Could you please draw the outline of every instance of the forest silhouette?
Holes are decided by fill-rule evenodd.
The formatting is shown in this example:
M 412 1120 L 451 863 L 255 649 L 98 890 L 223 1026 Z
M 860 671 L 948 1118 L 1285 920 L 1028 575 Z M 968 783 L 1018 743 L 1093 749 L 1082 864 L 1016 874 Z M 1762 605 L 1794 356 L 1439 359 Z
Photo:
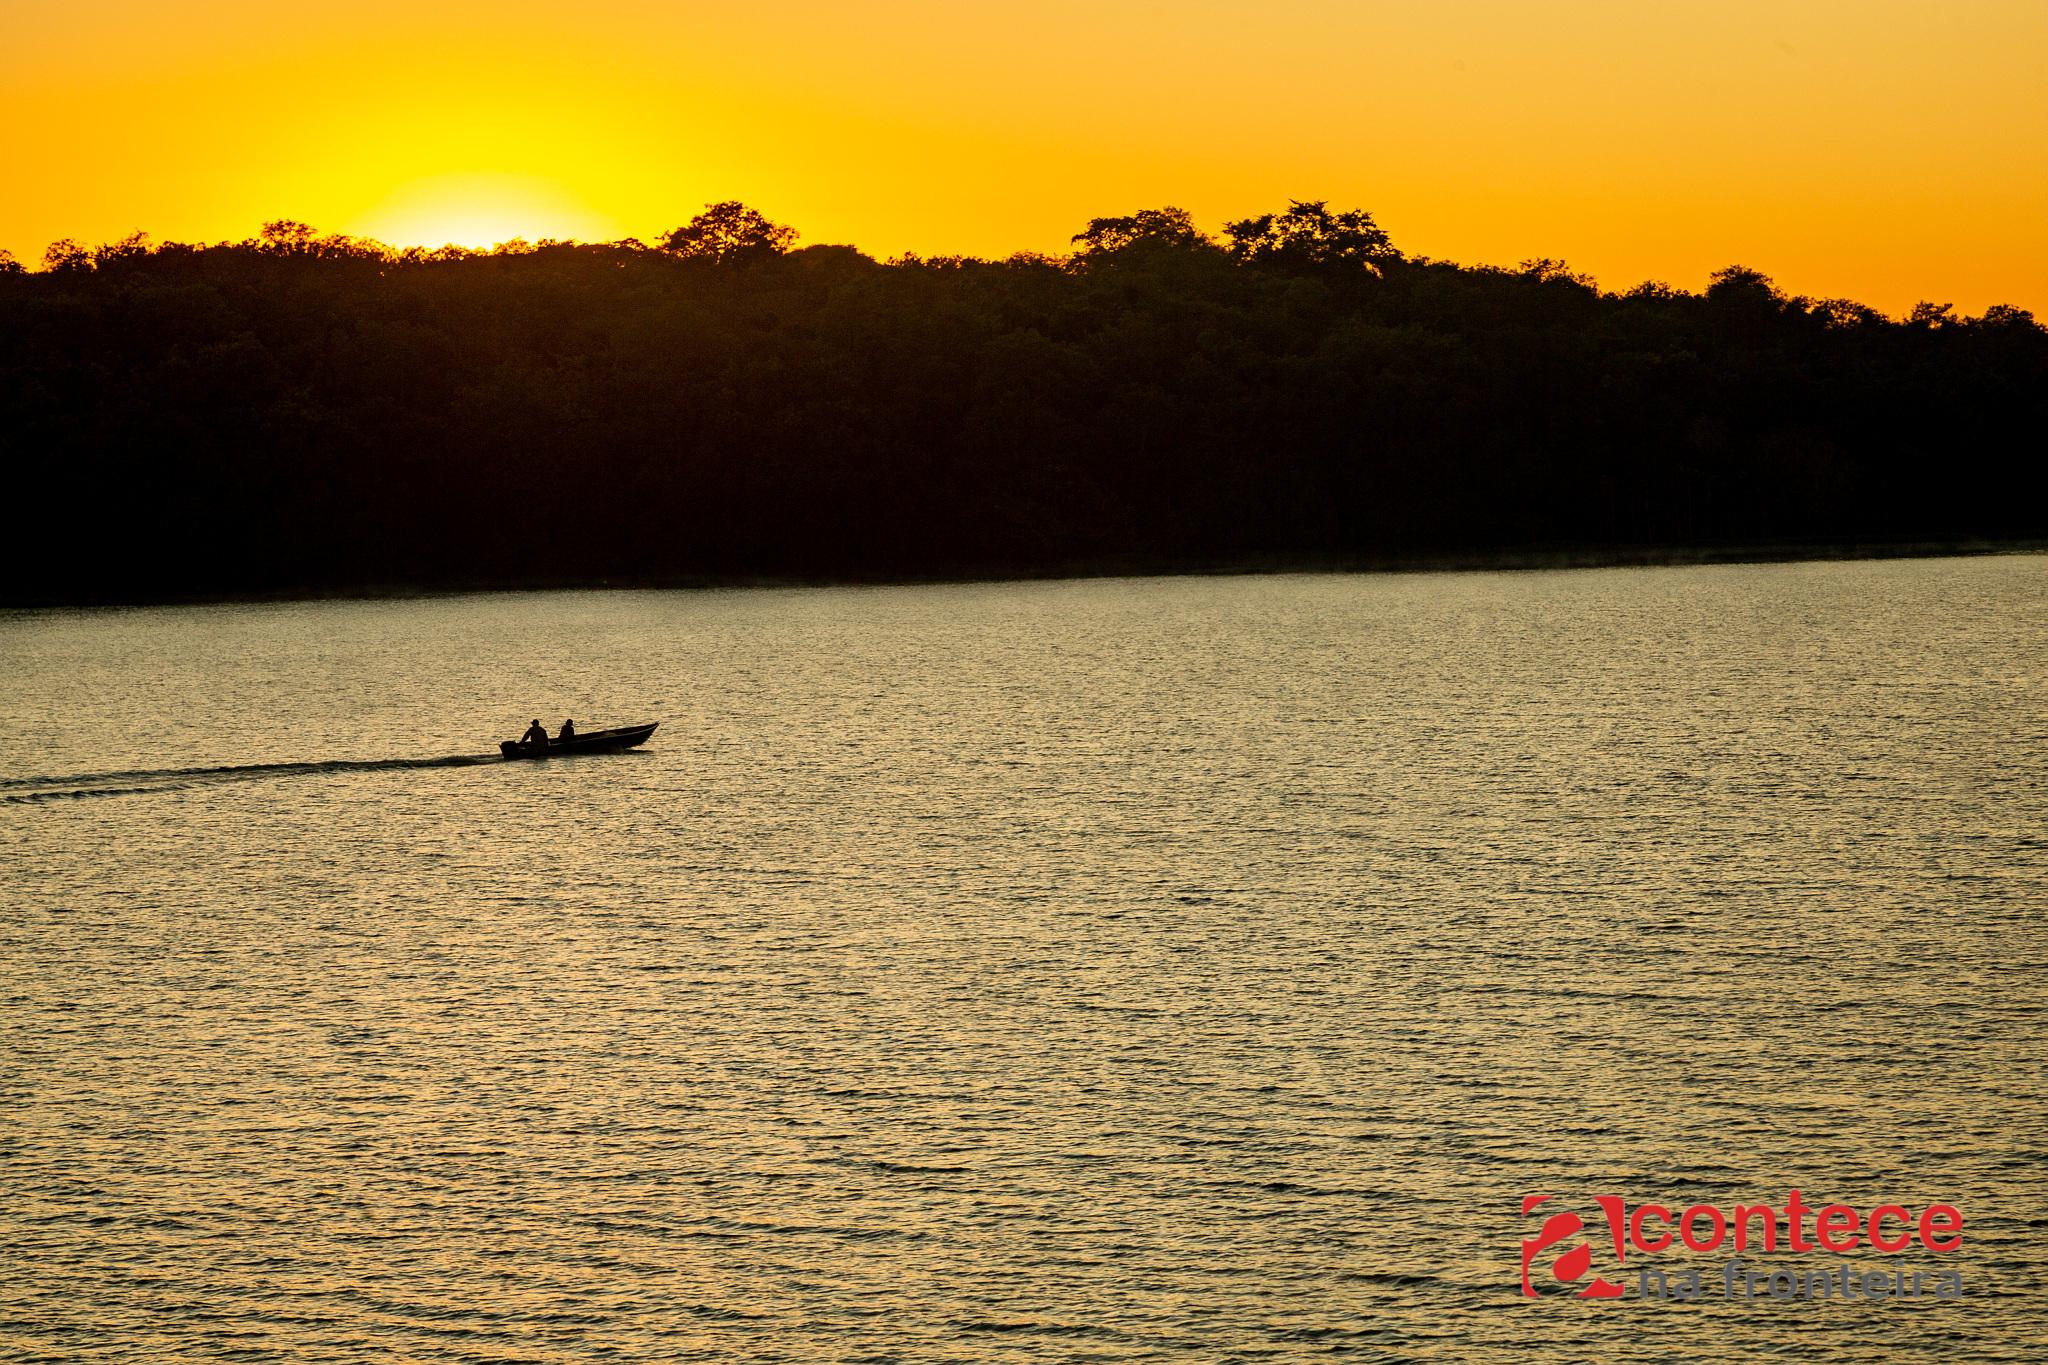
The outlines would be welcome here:
M 1754 269 L 1726 268 L 1699 294 L 1654 284 L 1606 294 L 1556 260 L 1477 268 L 1403 255 L 1368 214 L 1306 201 L 1206 234 L 1174 207 L 1090 221 L 1064 257 L 872 259 L 850 246 L 795 247 L 796 233 L 737 203 L 717 204 L 654 243 L 509 243 L 489 251 L 395 249 L 281 220 L 241 243 L 53 245 L 38 271 L 0 256 L 0 435 L 17 507 L 9 602 L 82 602 L 413 587 L 864 579 L 1499 561 L 1552 550 L 1622 557 L 1674 547 L 1893 546 L 2036 539 L 2048 520 L 2040 442 L 2048 423 L 2048 332 L 2016 307 L 1969 317 L 1926 303 L 1896 321 L 1848 300 L 1789 297 Z

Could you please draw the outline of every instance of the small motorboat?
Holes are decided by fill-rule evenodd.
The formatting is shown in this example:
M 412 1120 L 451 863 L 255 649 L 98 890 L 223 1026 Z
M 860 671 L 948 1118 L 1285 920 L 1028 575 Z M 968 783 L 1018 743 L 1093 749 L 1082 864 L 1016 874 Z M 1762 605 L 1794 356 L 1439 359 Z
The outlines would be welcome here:
M 606 752 L 615 752 L 637 747 L 649 738 L 660 722 L 578 733 L 568 740 L 550 739 L 545 746 L 524 744 L 518 741 L 503 741 L 500 745 L 501 752 L 506 759 L 537 759 Z

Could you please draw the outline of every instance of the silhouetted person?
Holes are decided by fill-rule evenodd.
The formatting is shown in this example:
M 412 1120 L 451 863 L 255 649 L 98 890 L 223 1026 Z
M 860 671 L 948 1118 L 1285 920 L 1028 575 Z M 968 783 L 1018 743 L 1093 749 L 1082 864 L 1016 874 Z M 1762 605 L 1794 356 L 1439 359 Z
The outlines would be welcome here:
M 522 746 L 537 749 L 546 749 L 549 745 L 549 735 L 536 717 L 521 738 Z
M 575 731 L 573 719 L 565 719 L 558 736 L 557 742 L 567 742 L 575 738 Z

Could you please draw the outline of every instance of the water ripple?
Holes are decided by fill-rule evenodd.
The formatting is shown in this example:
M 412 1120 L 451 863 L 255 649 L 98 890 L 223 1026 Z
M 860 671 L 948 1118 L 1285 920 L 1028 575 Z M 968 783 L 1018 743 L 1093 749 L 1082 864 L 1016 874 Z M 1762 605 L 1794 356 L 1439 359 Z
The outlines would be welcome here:
M 2048 1069 L 2041 1066 L 2048 892 L 2048 559 L 2005 559 L 1540 574 L 1139 581 L 851 591 L 585 594 L 17 615 L 0 624 L 0 693 L 22 745 L 0 761 L 0 1356 L 10 1359 L 901 1361 L 1664 1360 L 1679 1356 L 2030 1360 L 2048 1305 Z M 1812 1201 L 1958 1203 L 1969 1217 L 1961 1304 L 1526 1304 L 1515 1295 L 1523 1194 L 1774 1201 L 1795 1185 Z M 633 761 L 498 765 L 478 741 L 566 711 L 588 726 L 650 714 L 677 718 Z

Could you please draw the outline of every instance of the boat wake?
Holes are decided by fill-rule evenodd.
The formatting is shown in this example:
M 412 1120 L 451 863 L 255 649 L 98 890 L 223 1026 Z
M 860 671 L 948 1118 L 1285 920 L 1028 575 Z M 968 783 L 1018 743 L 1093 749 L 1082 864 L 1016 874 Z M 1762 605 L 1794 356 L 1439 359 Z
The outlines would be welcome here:
M 219 766 L 42 777 L 0 778 L 0 804 L 24 804 L 176 791 L 198 786 L 259 778 L 305 776 L 337 773 L 476 766 L 507 761 L 499 754 L 485 755 L 459 755 L 419 759 L 351 760 Z

